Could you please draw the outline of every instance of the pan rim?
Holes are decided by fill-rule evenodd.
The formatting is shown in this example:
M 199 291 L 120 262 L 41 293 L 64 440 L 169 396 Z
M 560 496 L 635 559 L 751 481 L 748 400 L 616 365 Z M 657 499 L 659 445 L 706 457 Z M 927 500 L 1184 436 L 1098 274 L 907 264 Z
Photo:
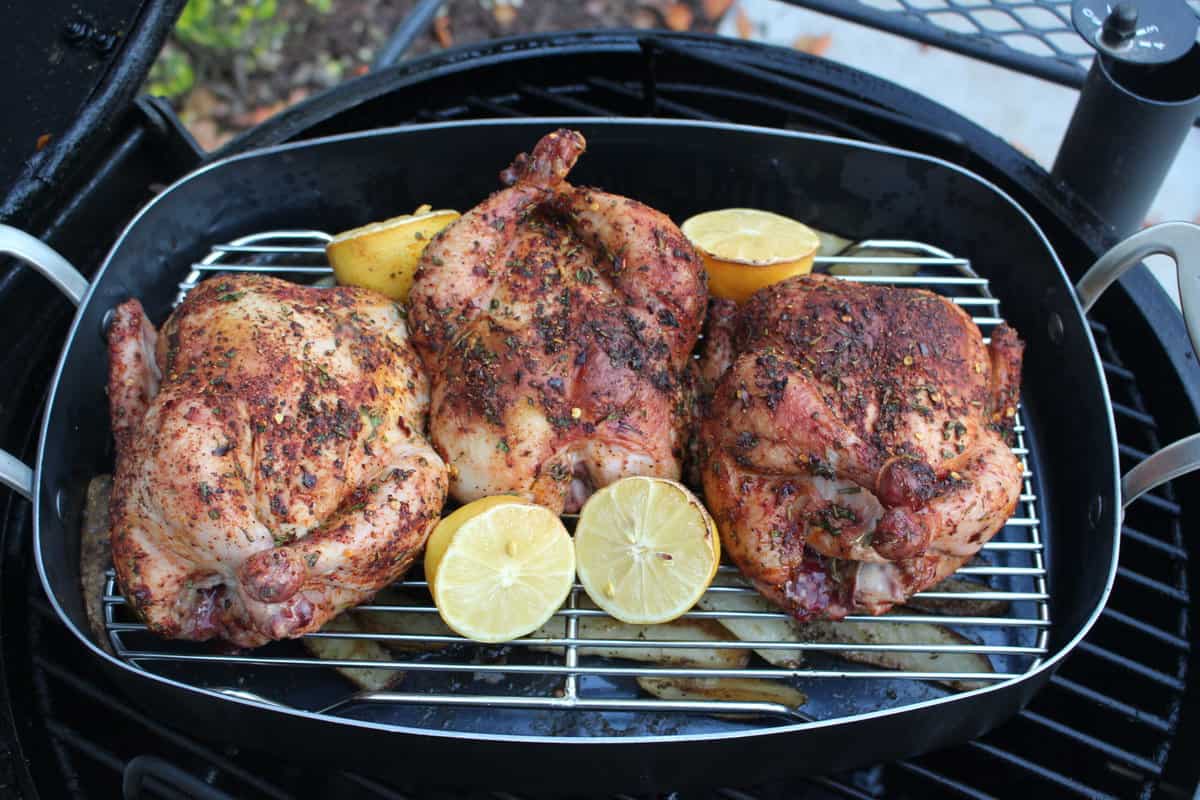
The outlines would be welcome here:
M 43 556 L 41 530 L 43 502 L 54 504 L 42 496 L 41 483 L 46 444 L 59 388 L 71 348 L 96 289 L 129 234 L 153 207 L 180 187 L 206 173 L 243 160 L 339 142 L 413 132 L 466 127 L 593 127 L 700 128 L 785 138 L 819 141 L 935 164 L 978 183 L 1014 208 L 1039 238 L 1063 283 L 1071 289 L 1069 300 L 1086 335 L 1093 368 L 1098 377 L 1108 423 L 1106 440 L 1114 467 L 1108 493 L 1120 508 L 1120 475 L 1115 420 L 1098 348 L 1073 286 L 1052 245 L 1031 215 L 1001 188 L 971 171 L 940 158 L 899 148 L 833 136 L 724 122 L 651 118 L 549 116 L 512 119 L 466 120 L 413 124 L 370 129 L 264 147 L 215 160 L 177 179 L 138 211 L 121 232 L 95 272 L 73 318 L 51 382 L 40 430 L 34 472 L 33 528 L 35 564 L 48 601 L 62 622 L 94 655 L 135 676 L 212 699 L 318 722 L 330 723 L 386 733 L 502 743 L 529 743 L 571 745 L 598 744 L 670 744 L 718 741 L 830 728 L 872 719 L 891 717 L 1008 690 L 1055 668 L 1091 630 L 1104 609 L 1113 588 L 1119 559 L 1122 512 L 1116 513 L 1111 534 L 1112 558 L 1102 593 L 1076 635 L 1036 667 L 1016 677 L 973 690 L 917 702 L 897 708 L 882 709 L 849 716 L 743 730 L 693 734 L 578 737 L 448 731 L 382 723 L 321 714 L 235 696 L 181 682 L 137 668 L 100 648 L 65 612 L 47 576 Z

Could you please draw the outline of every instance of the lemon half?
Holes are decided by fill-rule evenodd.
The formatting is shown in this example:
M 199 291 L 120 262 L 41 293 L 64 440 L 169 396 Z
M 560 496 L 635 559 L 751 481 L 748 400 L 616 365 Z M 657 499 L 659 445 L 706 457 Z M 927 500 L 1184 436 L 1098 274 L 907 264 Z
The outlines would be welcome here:
M 339 284 L 363 287 L 376 290 L 395 300 L 406 301 L 423 251 L 433 237 L 460 216 L 458 212 L 450 210 L 429 210 L 429 206 L 421 206 L 414 214 L 398 216 L 384 221 L 373 223 L 338 234 L 326 245 L 326 254 Z
M 572 541 L 558 516 L 549 510 L 513 496 L 495 496 L 474 501 L 452 512 L 437 525 L 426 546 L 425 572 L 436 607 L 447 626 L 460 635 L 479 642 L 498 643 L 522 637 L 543 625 L 563 604 L 573 584 L 575 573 L 575 555 Z
M 595 492 L 582 508 L 575 532 L 577 566 L 580 582 L 595 604 L 612 616 L 627 623 L 652 624 L 671 621 L 691 609 L 712 582 L 720 560 L 720 546 L 716 526 L 701 502 L 684 485 L 666 479 L 646 477 L 627 477 Z
M 708 273 L 710 292 L 715 296 L 743 303 L 758 289 L 792 276 L 810 272 L 820 243 L 817 233 L 802 223 L 775 213 L 755 209 L 731 208 L 702 213 L 685 220 L 680 230 L 699 251 Z

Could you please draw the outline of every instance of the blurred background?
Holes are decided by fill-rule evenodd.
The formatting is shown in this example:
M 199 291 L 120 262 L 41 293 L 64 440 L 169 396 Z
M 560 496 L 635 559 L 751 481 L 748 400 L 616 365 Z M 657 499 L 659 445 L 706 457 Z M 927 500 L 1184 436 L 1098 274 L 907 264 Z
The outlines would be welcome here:
M 830 58 L 876 74 L 933 98 L 998 134 L 1049 170 L 1075 103 L 1075 90 L 773 0 L 449 0 L 405 55 L 405 59 L 483 40 L 529 33 L 614 27 L 704 32 L 760 41 Z M 153 69 L 147 91 L 169 98 L 198 143 L 210 150 L 309 95 L 368 72 L 375 54 L 417 0 L 191 0 Z M 1147 224 L 1168 219 L 1200 220 L 1200 133 L 1194 127 L 1146 220 Z M 1151 265 L 1175 295 L 1168 261 Z M 948 27 L 962 20 L 949 15 Z

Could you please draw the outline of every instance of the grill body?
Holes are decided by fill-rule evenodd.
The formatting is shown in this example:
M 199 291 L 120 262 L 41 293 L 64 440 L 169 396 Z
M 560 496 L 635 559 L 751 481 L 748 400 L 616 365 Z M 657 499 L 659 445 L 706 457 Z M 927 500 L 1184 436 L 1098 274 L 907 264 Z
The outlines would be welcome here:
M 1096 619 L 1113 581 L 1117 548 L 1117 457 L 1106 387 L 1087 324 L 1051 248 L 1027 215 L 994 187 L 942 161 L 834 139 L 708 123 L 552 119 L 515 122 L 439 124 L 353 135 L 259 152 L 212 165 L 163 193 L 130 225 L 110 255 L 77 316 L 50 401 L 38 463 L 37 548 L 47 594 L 86 643 L 78 569 L 78 513 L 86 480 L 109 467 L 104 347 L 100 333 L 105 312 L 129 296 L 139 296 L 153 319 L 164 318 L 186 273 L 213 242 L 281 226 L 342 228 L 418 204 L 434 191 L 437 203 L 465 208 L 488 192 L 502 163 L 552 127 L 579 126 L 591 144 L 576 179 L 638 198 L 680 219 L 719 202 L 779 210 L 811 221 L 816 227 L 870 238 L 887 238 L 897 232 L 940 244 L 966 258 L 986 277 L 1028 345 L 1023 402 L 1032 469 L 1040 477 L 1038 517 L 1043 520 L 1052 593 L 1048 658 L 1024 676 L 992 687 L 893 709 L 860 706 L 835 719 L 746 730 L 608 736 L 487 734 L 358 720 L 336 720 L 187 687 L 187 664 L 179 665 L 178 681 L 133 672 L 124 664 L 102 656 L 136 702 L 182 714 L 197 729 L 252 742 L 278 741 L 294 754 L 337 752 L 362 769 L 462 784 L 504 773 L 511 784 L 535 786 L 548 776 L 563 784 L 584 777 L 590 785 L 653 790 L 686 783 L 728 781 L 748 772 L 762 778 L 852 766 L 917 753 L 979 735 L 1024 705 Z M 446 775 L 438 763 L 467 742 L 484 770 Z M 399 747 L 417 757 L 399 764 L 386 755 Z M 389 152 L 421 154 L 420 159 L 388 159 Z M 1073 391 L 1085 402 L 1064 402 Z
M 226 152 L 366 128 L 428 121 L 566 113 L 587 115 L 650 114 L 688 119 L 716 119 L 845 135 L 916 149 L 968 167 L 1003 188 L 1032 213 L 1075 278 L 1111 242 L 1105 225 L 1017 150 L 944 107 L 873 76 L 801 54 L 739 42 L 663 34 L 606 33 L 541 36 L 456 50 L 363 78 L 318 96 L 248 133 Z M 926 756 L 844 774 L 767 784 L 759 774 L 740 777 L 737 792 L 686 792 L 682 797 L 830 797 L 1191 796 L 1200 765 L 1190 754 L 1200 738 L 1200 688 L 1186 680 L 1193 657 L 1187 638 L 1197 574 L 1185 567 L 1196 546 L 1182 536 L 1200 493 L 1200 479 L 1186 478 L 1130 507 L 1115 594 L 1096 628 L 1020 717 L 982 739 Z M 213 735 L 195 728 L 191 716 L 142 711 L 120 695 L 48 605 L 33 567 L 31 507 L 17 498 L 3 507 L 3 698 L 0 786 L 21 796 L 119 797 L 122 772 L 144 776 L 147 789 L 166 790 L 147 766 L 164 757 L 228 796 L 389 798 L 421 795 L 416 774 L 382 784 L 331 764 L 326 751 L 318 761 L 293 758 L 263 738 L 246 748 L 229 744 L 232 722 Z M 198 163 L 201 157 L 154 104 L 137 102 L 91 133 L 87 159 L 61 163 L 37 199 L 37 220 L 5 216 L 44 238 L 88 272 L 98 264 L 122 225 L 156 189 Z M 1200 373 L 1175 309 L 1146 270 L 1134 270 L 1096 307 L 1093 324 L 1111 389 L 1122 452 L 1147 450 L 1191 432 L 1200 421 Z M 32 461 L 36 419 L 70 317 L 65 303 L 38 277 L 17 266 L 0 275 L 5 341 L 0 427 L 6 447 Z M 472 752 L 465 747 L 446 769 L 460 769 Z M 492 787 L 506 788 L 505 775 L 497 775 Z

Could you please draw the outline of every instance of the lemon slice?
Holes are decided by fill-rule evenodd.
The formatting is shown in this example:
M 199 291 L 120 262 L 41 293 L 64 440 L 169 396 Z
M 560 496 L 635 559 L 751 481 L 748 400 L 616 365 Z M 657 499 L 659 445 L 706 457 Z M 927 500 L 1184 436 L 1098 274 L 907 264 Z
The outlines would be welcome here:
M 591 599 L 608 614 L 626 623 L 653 624 L 673 620 L 692 608 L 712 582 L 720 560 L 720 546 L 716 526 L 700 501 L 684 485 L 666 479 L 628 476 L 594 493 L 582 508 L 574 535 L 579 579 Z
M 452 512 L 437 525 L 426 546 L 425 572 L 436 607 L 447 626 L 460 635 L 479 642 L 497 643 L 519 638 L 541 627 L 562 605 L 573 584 L 575 573 L 574 545 L 560 519 L 550 510 L 512 496 L 495 496 L 474 501 Z
M 800 222 L 774 213 L 755 209 L 731 208 L 702 213 L 685 220 L 680 230 L 699 251 L 708 273 L 710 292 L 715 296 L 743 303 L 758 289 L 792 276 L 810 272 L 820 243 L 817 233 Z
M 432 210 L 426 205 L 417 209 L 415 213 L 373 223 L 338 234 L 326 245 L 326 254 L 339 284 L 363 287 L 376 290 L 395 300 L 406 301 L 422 253 L 433 236 L 459 217 L 459 213 L 451 210 Z

